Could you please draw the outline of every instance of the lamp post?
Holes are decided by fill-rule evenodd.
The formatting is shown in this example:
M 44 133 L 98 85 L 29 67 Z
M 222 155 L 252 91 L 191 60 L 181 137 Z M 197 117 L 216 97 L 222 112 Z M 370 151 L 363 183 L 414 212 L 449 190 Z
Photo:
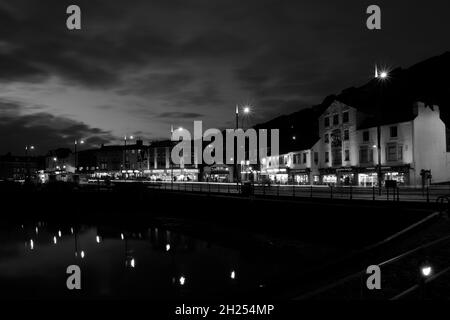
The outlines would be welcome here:
M 426 283 L 429 278 L 433 275 L 433 268 L 431 265 L 428 261 L 424 261 L 420 266 L 419 285 L 420 295 L 420 299 L 425 299 L 426 297 Z
M 389 75 L 387 71 L 383 71 L 379 72 L 376 65 L 375 70 L 375 78 L 381 82 L 379 86 L 379 90 L 377 90 L 377 156 L 378 160 L 377 171 L 377 175 L 379 194 L 380 196 L 382 191 L 381 186 L 382 177 L 381 162 L 381 127 L 380 123 L 381 119 L 382 87 L 383 83 L 388 77 Z
M 77 147 L 78 143 L 83 144 L 84 144 L 84 140 L 76 140 L 78 139 L 74 140 L 74 145 L 75 161 L 75 172 L 79 171 L 78 170 L 78 158 Z
M 171 189 L 173 190 L 174 175 L 173 174 L 173 164 L 171 156 L 171 149 L 169 146 L 169 161 L 171 172 Z M 171 128 L 171 138 L 170 140 L 172 141 L 173 134 L 174 130 L 172 125 Z M 176 130 L 180 131 L 185 130 L 181 127 L 180 127 Z M 180 162 L 180 172 L 181 170 L 181 160 Z
M 250 114 L 251 110 L 251 108 L 249 105 L 245 105 L 242 107 L 242 111 L 243 115 L 241 121 L 241 127 L 244 131 L 244 116 Z M 240 170 L 239 166 L 237 163 L 238 159 L 237 155 L 237 151 L 236 149 L 236 154 L 234 158 L 235 158 L 234 167 L 236 182 L 239 182 L 239 175 L 238 170 Z M 235 116 L 235 130 L 239 130 L 239 107 L 240 106 L 236 105 Z
M 30 176 L 29 159 L 28 154 L 29 149 L 31 153 L 35 148 L 33 145 L 26 145 L 25 148 L 26 167 L 26 178 L 29 178 Z
M 126 151 L 127 143 L 128 138 L 131 140 L 135 139 L 134 138 L 134 136 L 132 135 L 128 137 L 127 138 L 126 134 L 124 137 L 124 141 L 123 158 L 123 170 L 127 170 L 126 161 L 127 149 Z
M 247 105 L 242 108 L 243 114 L 243 116 L 241 120 L 241 126 L 243 130 L 245 130 L 244 125 L 244 118 L 245 120 L 244 116 L 250 114 L 251 110 L 249 106 L 248 107 Z

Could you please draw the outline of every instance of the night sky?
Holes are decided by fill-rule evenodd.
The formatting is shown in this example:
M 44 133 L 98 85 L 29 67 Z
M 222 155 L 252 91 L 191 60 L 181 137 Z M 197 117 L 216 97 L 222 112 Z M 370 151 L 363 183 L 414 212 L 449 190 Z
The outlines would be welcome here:
M 408 1 L 370 1 L 302 0 L 289 1 L 253 0 L 229 1 L 215 0 L 132 0 L 128 1 L 0 0 L 0 154 L 11 152 L 21 154 L 27 144 L 35 144 L 37 153 L 45 153 L 48 149 L 72 145 L 74 139 L 83 138 L 92 146 L 116 142 L 126 134 L 139 136 L 145 139 L 169 138 L 170 126 L 191 127 L 193 120 L 203 120 L 204 127 L 233 128 L 235 104 L 250 104 L 254 107 L 248 121 L 254 124 L 319 103 L 329 94 L 338 93 L 346 87 L 363 85 L 372 75 L 375 62 L 390 67 L 404 67 L 449 50 L 450 0 Z M 379 4 L 382 10 L 382 31 L 369 31 L 366 27 L 366 7 L 371 4 Z M 66 27 L 66 7 L 71 4 L 80 5 L 82 12 L 82 31 L 69 31 Z

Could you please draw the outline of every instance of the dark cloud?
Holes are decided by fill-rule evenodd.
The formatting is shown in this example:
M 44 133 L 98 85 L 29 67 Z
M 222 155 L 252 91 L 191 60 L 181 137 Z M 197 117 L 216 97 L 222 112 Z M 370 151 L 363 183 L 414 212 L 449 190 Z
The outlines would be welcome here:
M 95 90 L 105 96 L 116 94 L 130 98 L 131 103 L 118 107 L 121 101 L 97 102 L 90 112 L 98 118 L 100 112 L 117 112 L 117 118 L 133 113 L 138 118 L 146 118 L 155 135 L 164 135 L 165 126 L 158 124 L 201 116 L 215 127 L 232 124 L 235 104 L 245 100 L 251 101 L 255 108 L 253 121 L 266 121 L 268 117 L 294 111 L 320 102 L 326 96 L 349 86 L 359 85 L 370 77 L 373 64 L 379 62 L 394 66 L 407 65 L 449 49 L 442 30 L 450 30 L 450 21 L 447 17 L 450 5 L 449 0 L 411 1 L 377 1 L 382 8 L 383 31 L 371 32 L 365 28 L 367 1 L 351 0 L 344 3 L 332 0 L 310 1 L 248 0 L 232 3 L 228 0 L 137 0 L 127 1 L 79 0 L 75 3 L 82 8 L 82 31 L 68 31 L 65 26 L 66 7 L 74 2 L 68 0 L 16 1 L 0 0 L 0 83 L 43 83 L 56 78 L 67 88 L 77 87 L 86 90 Z M 120 120 L 98 129 L 96 124 L 70 123 L 70 118 L 47 114 L 31 103 L 22 107 L 27 110 L 9 119 L 31 139 L 29 128 L 43 129 L 37 133 L 42 134 L 49 125 L 59 123 L 57 132 L 47 132 L 56 135 L 76 135 L 83 133 L 102 136 L 113 131 Z M 131 131 L 146 131 L 145 127 L 130 123 L 125 126 Z M 49 110 L 62 109 L 61 114 L 74 114 L 62 106 L 51 105 Z M 47 125 L 29 127 L 30 122 Z
M 181 119 L 185 118 L 189 118 L 193 119 L 203 117 L 203 115 L 198 113 L 182 112 L 165 112 L 157 116 L 160 118 L 168 118 L 172 119 L 172 118 L 176 119 L 181 118 Z
M 8 101 L 0 100 L 0 144 L 2 153 L 11 152 L 18 154 L 22 153 L 26 145 L 32 145 L 36 146 L 36 153 L 40 154 L 44 154 L 50 149 L 58 147 L 72 147 L 75 139 L 85 139 L 87 142 L 86 147 L 97 147 L 102 143 L 108 143 L 117 139 L 108 132 L 98 128 L 93 128 L 83 123 L 79 122 L 63 117 L 54 116 L 48 113 L 42 112 L 27 114 L 22 113 L 26 107 L 24 104 Z

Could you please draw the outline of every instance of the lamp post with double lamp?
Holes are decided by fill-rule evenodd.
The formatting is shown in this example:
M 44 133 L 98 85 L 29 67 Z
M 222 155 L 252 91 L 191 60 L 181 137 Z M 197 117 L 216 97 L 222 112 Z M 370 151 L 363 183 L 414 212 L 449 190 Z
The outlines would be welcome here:
M 79 171 L 78 170 L 78 156 L 77 145 L 80 144 L 84 144 L 84 140 L 80 140 L 76 139 L 75 141 L 74 139 L 74 145 L 75 161 L 75 172 Z
M 381 127 L 380 123 L 381 119 L 381 113 L 382 93 L 383 83 L 388 79 L 389 75 L 387 71 L 378 71 L 377 67 L 375 67 L 375 78 L 380 82 L 377 86 L 377 112 L 377 156 L 378 160 L 377 171 L 377 175 L 379 194 L 380 196 L 382 191 L 381 186 L 382 179 L 381 160 Z
M 125 172 L 126 174 L 127 167 L 126 162 L 127 164 L 127 149 L 126 151 L 127 144 L 127 140 L 133 140 L 134 138 L 133 134 L 132 136 L 131 134 L 128 138 L 125 134 L 124 138 L 124 142 L 123 157 L 123 162 L 122 169 L 126 171 Z
M 34 145 L 26 145 L 25 147 L 25 151 L 26 169 L 26 179 L 30 177 L 29 159 L 28 155 L 29 151 L 30 153 L 35 149 Z

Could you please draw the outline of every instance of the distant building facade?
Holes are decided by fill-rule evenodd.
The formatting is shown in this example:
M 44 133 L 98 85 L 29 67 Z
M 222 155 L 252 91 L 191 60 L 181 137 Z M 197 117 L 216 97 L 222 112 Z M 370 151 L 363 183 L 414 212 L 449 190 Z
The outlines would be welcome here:
M 37 178 L 39 172 L 44 170 L 45 165 L 45 161 L 43 157 L 21 156 L 15 156 L 11 154 L 6 154 L 8 155 L 0 156 L 0 180 L 13 180 L 17 181 L 26 179 L 26 177 Z

